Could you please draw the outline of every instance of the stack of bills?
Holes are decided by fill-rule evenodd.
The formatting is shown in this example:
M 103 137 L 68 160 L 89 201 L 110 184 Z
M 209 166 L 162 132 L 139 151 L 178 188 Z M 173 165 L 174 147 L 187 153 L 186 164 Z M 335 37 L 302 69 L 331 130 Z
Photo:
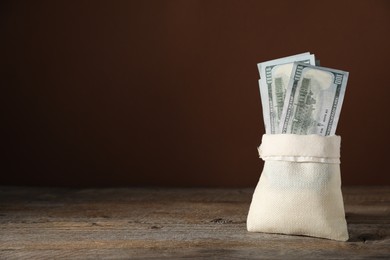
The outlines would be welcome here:
M 260 75 L 259 83 L 266 134 L 297 134 L 302 135 L 315 134 L 325 136 L 335 134 L 336 129 L 340 114 L 348 78 L 348 72 L 334 69 L 316 66 L 315 54 L 305 53 L 295 55 L 269 61 L 258 63 L 258 68 Z

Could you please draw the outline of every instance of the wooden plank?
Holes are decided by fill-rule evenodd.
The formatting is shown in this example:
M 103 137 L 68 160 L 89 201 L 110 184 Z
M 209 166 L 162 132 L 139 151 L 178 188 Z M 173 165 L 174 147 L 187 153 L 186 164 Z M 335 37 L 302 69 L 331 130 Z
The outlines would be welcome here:
M 256 233 L 246 232 L 246 218 L 253 189 L 167 189 L 155 188 L 143 189 L 137 188 L 79 189 L 0 187 L 0 259 L 55 258 L 88 259 L 102 258 L 106 259 L 201 258 L 229 259 L 233 258 L 250 259 L 269 258 L 276 259 L 305 259 L 320 258 L 340 259 L 344 258 L 357 259 L 390 259 L 390 187 L 345 187 L 343 191 L 350 238 L 347 243 L 309 237 Z

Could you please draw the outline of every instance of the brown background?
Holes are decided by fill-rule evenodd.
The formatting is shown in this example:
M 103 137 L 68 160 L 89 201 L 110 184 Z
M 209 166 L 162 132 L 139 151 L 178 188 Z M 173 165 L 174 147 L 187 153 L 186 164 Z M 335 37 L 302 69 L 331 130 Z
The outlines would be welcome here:
M 258 84 L 257 62 L 308 51 L 316 54 L 322 65 L 349 71 L 350 77 L 337 133 L 342 136 L 342 176 L 344 184 L 390 184 L 389 157 L 389 106 L 390 102 L 389 65 L 390 1 L 289 1 L 141 1 L 2 1 L 0 8 L 1 59 L 1 177 L 3 185 L 100 186 L 110 185 L 137 186 L 145 185 L 253 187 L 257 182 L 263 163 L 258 157 L 256 149 L 264 132 Z

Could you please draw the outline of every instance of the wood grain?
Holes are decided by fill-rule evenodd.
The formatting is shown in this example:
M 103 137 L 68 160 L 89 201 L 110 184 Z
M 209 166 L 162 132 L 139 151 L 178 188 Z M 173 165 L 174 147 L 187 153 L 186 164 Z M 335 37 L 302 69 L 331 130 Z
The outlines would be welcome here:
M 54 258 L 77 259 L 149 259 L 174 258 L 257 259 L 261 258 L 272 259 L 344 259 L 390 259 L 390 187 L 345 187 L 343 191 L 350 239 L 347 243 L 308 237 L 246 232 L 246 218 L 253 189 L 194 189 L 127 188 L 83 189 L 7 187 L 0 187 L 0 259 L 50 259 Z

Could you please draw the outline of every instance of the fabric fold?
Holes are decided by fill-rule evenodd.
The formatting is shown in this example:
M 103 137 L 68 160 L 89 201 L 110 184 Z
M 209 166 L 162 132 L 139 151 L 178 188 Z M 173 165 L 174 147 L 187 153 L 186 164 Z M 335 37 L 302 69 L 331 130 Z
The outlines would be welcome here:
M 336 135 L 330 136 L 308 135 L 280 134 L 273 135 L 265 134 L 262 138 L 262 142 L 258 149 L 259 155 L 264 161 L 271 160 L 284 161 L 307 162 L 332 163 L 340 163 L 340 151 L 341 137 Z

